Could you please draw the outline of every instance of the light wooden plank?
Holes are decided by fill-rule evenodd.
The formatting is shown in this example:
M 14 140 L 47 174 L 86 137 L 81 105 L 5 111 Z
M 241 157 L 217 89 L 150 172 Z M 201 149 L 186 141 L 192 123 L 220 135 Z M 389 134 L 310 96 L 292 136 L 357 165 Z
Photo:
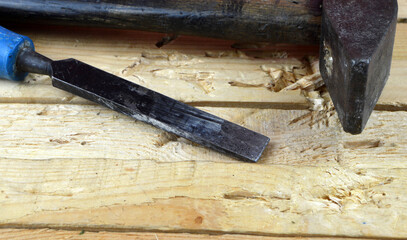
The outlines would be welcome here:
M 271 78 L 265 69 L 275 68 L 287 70 L 304 67 L 303 63 L 295 58 L 254 59 L 230 47 L 234 42 L 192 37 L 183 37 L 163 49 L 157 49 L 154 44 L 164 35 L 133 31 L 92 29 L 90 30 L 52 27 L 50 28 L 12 29 L 31 37 L 36 45 L 37 51 L 53 59 L 61 59 L 73 57 L 179 100 L 186 102 L 236 102 L 236 96 L 239 95 L 239 102 L 249 102 L 261 103 L 263 98 L 268 100 L 264 103 L 271 103 L 278 106 L 293 102 L 304 107 L 307 103 L 298 91 L 281 94 L 270 91 L 265 87 L 232 87 L 230 81 L 238 82 L 255 85 L 268 84 Z M 23 84 L 0 81 L 0 98 L 1 102 L 82 103 L 90 103 L 82 99 L 53 89 L 49 78 L 33 75 Z M 296 56 L 298 50 L 309 52 L 309 48 L 293 47 L 289 48 L 273 47 L 268 54 L 285 56 L 289 50 Z M 266 54 L 262 52 L 254 51 L 254 54 Z
M 54 59 L 60 59 L 73 57 L 117 75 L 182 101 L 202 105 L 202 104 L 231 103 L 250 105 L 260 104 L 264 106 L 275 108 L 302 109 L 307 108 L 309 104 L 299 91 L 272 92 L 267 87 L 273 79 L 267 70 L 274 69 L 284 69 L 289 71 L 295 68 L 305 68 L 304 63 L 300 61 L 301 57 L 311 54 L 317 54 L 317 48 L 309 48 L 298 46 L 270 46 L 263 50 L 252 48 L 244 53 L 235 51 L 229 46 L 234 42 L 190 37 L 182 37 L 162 49 L 155 48 L 154 44 L 163 34 L 146 33 L 133 31 L 92 29 L 88 30 L 62 27 L 38 28 L 16 28 L 12 29 L 30 36 L 34 40 L 38 51 Z M 86 100 L 50 87 L 50 78 L 33 75 L 23 83 L 0 81 L 0 102 L 7 103 L 62 103 L 89 104 Z M 407 82 L 403 80 L 406 73 L 407 54 L 405 48 L 407 40 L 407 24 L 399 24 L 397 35 L 391 76 L 379 102 L 379 109 L 407 109 L 407 97 L 404 93 L 407 88 Z M 257 55 L 262 58 L 252 58 Z
M 398 15 L 399 19 L 407 19 L 407 0 L 398 0 L 399 7 L 399 11 Z
M 398 24 L 397 29 L 396 39 L 395 46 L 395 50 L 393 54 L 393 58 L 391 74 L 387 84 L 379 101 L 378 106 L 379 109 L 389 109 L 396 108 L 406 110 L 407 108 L 407 95 L 405 94 L 407 91 L 407 82 L 405 81 L 407 74 L 407 24 Z
M 385 88 L 378 104 L 378 109 L 392 109 L 392 107 L 400 109 L 407 109 L 407 95 L 406 97 L 407 85 L 405 79 L 407 75 L 407 24 L 398 24 L 397 28 L 398 28 L 396 36 L 395 49 L 393 56 L 392 68 L 390 78 Z
M 40 161 L 8 159 L 1 159 L 0 164 L 0 203 L 2 207 L 0 218 L 0 227 L 39 227 L 84 229 L 114 229 L 118 231 L 145 230 L 149 231 L 212 232 L 265 235 L 270 234 L 296 236 L 330 236 L 407 238 L 407 169 L 363 169 L 335 167 L 314 167 L 253 164 L 236 162 L 218 163 L 207 161 L 183 161 L 163 163 L 151 160 L 61 159 L 52 159 Z
M 324 239 L 333 240 L 350 240 L 352 239 L 346 238 L 322 237 L 314 237 L 310 238 L 302 237 L 271 237 L 261 236 L 239 235 L 219 235 L 197 234 L 175 233 L 162 233 L 140 232 L 108 232 L 104 231 L 96 232 L 90 232 L 82 230 L 74 231 L 61 230 L 43 229 L 0 229 L 0 238 L 11 240 L 15 239 L 19 240 L 23 239 L 27 240 L 34 239 L 43 239 L 64 240 L 68 239 L 75 240 L 83 240 L 87 239 L 96 240 L 114 240 L 118 239 L 127 240 L 202 240 L 200 239 L 209 240 L 326 240 Z M 358 240 L 360 239 L 351 238 L 354 240 Z
M 0 104 L 0 157 L 10 159 L 44 159 L 65 158 L 80 159 L 84 158 L 97 159 L 101 158 L 110 159 L 137 160 L 150 159 L 160 162 L 184 161 L 188 160 L 222 162 L 235 162 L 236 160 L 214 151 L 194 144 L 182 138 L 178 138 L 153 127 L 100 106 L 84 105 Z M 277 164 L 327 166 L 346 166 L 354 168 L 370 167 L 391 168 L 407 168 L 407 112 L 374 112 L 363 134 L 355 136 L 344 133 L 333 111 L 326 113 L 314 113 L 307 110 L 285 110 L 238 108 L 207 108 L 202 109 L 270 137 L 271 141 L 260 161 L 263 164 Z

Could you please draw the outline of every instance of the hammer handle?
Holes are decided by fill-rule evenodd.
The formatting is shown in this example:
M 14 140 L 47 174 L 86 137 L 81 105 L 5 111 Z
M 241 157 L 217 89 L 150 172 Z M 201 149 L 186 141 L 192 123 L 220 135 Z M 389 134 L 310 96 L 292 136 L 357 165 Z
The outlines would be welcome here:
M 295 1 L 289 0 L 18 0 L 1 0 L 0 5 L 0 21 L 4 22 L 15 21 L 25 21 L 49 24 L 75 25 L 133 29 L 139 30 L 227 39 L 245 42 L 259 42 L 290 43 L 311 45 L 319 42 L 321 6 L 322 0 L 299 0 Z

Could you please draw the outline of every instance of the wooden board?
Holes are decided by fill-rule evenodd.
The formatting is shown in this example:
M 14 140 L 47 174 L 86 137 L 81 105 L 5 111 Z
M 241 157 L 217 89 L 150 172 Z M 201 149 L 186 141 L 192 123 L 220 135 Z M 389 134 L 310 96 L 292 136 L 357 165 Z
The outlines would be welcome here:
M 287 105 L 293 102 L 305 105 L 306 101 L 297 91 L 280 94 L 270 91 L 265 87 L 233 87 L 230 82 L 238 82 L 246 84 L 267 84 L 271 79 L 266 70 L 272 68 L 281 69 L 290 69 L 303 67 L 302 62 L 296 58 L 253 59 L 238 51 L 229 47 L 234 43 L 229 41 L 203 39 L 191 37 L 182 37 L 163 49 L 156 48 L 154 44 L 165 35 L 159 34 L 131 31 L 93 29 L 89 30 L 59 27 L 44 28 L 39 27 L 32 29 L 12 29 L 31 37 L 35 43 L 37 51 L 53 59 L 75 58 L 132 81 L 182 101 L 190 103 L 215 102 L 246 102 L 263 103 L 262 99 L 269 99 L 263 104 Z M 49 77 L 33 76 L 23 84 L 7 82 L 0 82 L 1 88 L 0 101 L 4 102 L 43 103 L 90 103 L 82 99 L 51 88 Z M 280 53 L 273 50 L 269 53 L 287 55 L 286 50 Z M 301 47 L 294 47 L 291 52 L 294 52 Z M 316 51 L 315 46 L 311 52 Z
M 264 235 L 273 234 L 278 235 L 376 237 L 402 238 L 407 236 L 407 194 L 405 186 L 407 182 L 407 170 L 399 168 L 393 169 L 374 168 L 354 169 L 339 167 L 318 167 L 251 164 L 245 164 L 237 162 L 185 161 L 163 163 L 151 160 L 85 159 L 64 159 L 33 160 L 5 159 L 0 162 L 1 169 L 0 198 L 2 208 L 1 227 L 58 227 L 89 230 L 112 229 L 119 231 L 166 231 L 212 233 L 234 233 Z
M 382 109 L 390 109 L 390 110 L 398 108 L 403 110 L 407 110 L 407 95 L 405 94 L 407 90 L 407 82 L 404 80 L 407 75 L 407 34 L 407 24 L 398 24 L 397 29 L 395 46 L 393 54 L 392 68 L 391 70 L 390 77 L 386 86 L 379 101 L 377 108 Z
M 204 108 L 209 111 L 272 137 L 272 141 L 266 154 L 259 164 L 250 164 L 239 162 L 181 139 L 177 139 L 162 132 L 98 106 L 3 104 L 1 108 L 2 142 L 0 169 L 0 203 L 2 207 L 1 226 L 36 227 L 62 227 L 93 229 L 107 229 L 164 231 L 169 229 L 185 232 L 207 232 L 341 236 L 364 237 L 406 237 L 407 211 L 407 193 L 404 186 L 407 182 L 405 149 L 407 144 L 405 133 L 407 112 L 375 112 L 365 135 L 353 136 L 341 133 L 335 116 L 328 124 L 322 122 L 310 127 L 309 120 L 301 119 L 308 111 L 293 110 Z
M 24 83 L 0 82 L 0 229 L 0 239 L 67 239 L 288 239 L 398 238 L 407 239 L 407 112 L 406 83 L 407 49 L 407 24 L 399 22 L 391 76 L 377 108 L 362 135 L 354 136 L 342 132 L 337 117 L 332 110 L 308 111 L 309 103 L 298 91 L 273 92 L 267 89 L 275 70 L 288 72 L 303 68 L 311 75 L 310 64 L 301 57 L 315 55 L 317 48 L 300 46 L 268 46 L 263 50 L 252 44 L 239 51 L 230 47 L 234 42 L 190 37 L 183 37 L 159 50 L 153 45 L 164 35 L 132 31 L 88 29 L 68 27 L 30 28 L 15 26 L 14 30 L 32 37 L 39 51 L 54 59 L 74 57 L 135 82 L 196 106 L 234 122 L 269 136 L 272 140 L 259 164 L 243 163 L 164 132 L 51 87 L 49 78 L 32 74 Z M 400 0 L 400 18 L 404 18 L 406 0 Z
M 114 240 L 118 239 L 129 240 L 312 240 L 360 240 L 357 238 L 342 238 L 320 237 L 307 238 L 303 237 L 269 237 L 261 236 L 239 235 L 220 235 L 198 234 L 167 233 L 135 232 L 124 232 L 122 233 L 101 231 L 103 232 L 90 232 L 82 230 L 74 231 L 43 229 L 0 229 L 0 238 L 3 239 L 13 240 L 30 239 L 43 239 L 64 240 L 68 239 L 73 240 L 83 240 L 87 239 L 94 240 Z
M 228 162 L 236 162 L 234 159 L 166 133 L 149 125 L 134 120 L 100 106 L 25 104 L 0 104 L 0 141 L 3 145 L 0 149 L 0 156 L 6 159 L 19 159 L 36 160 L 64 158 L 75 159 L 107 159 L 138 160 L 150 159 L 159 162 L 195 161 Z M 305 166 L 345 166 L 353 168 L 374 167 L 387 168 L 406 168 L 407 140 L 407 112 L 374 112 L 363 134 L 355 136 L 343 133 L 336 115 L 329 117 L 333 112 L 326 114 L 316 114 L 306 110 L 283 110 L 239 108 L 211 108 L 207 107 L 202 109 L 270 137 L 271 141 L 260 161 L 261 165 L 279 164 Z
M 398 17 L 401 19 L 407 19 L 407 0 L 398 0 L 399 8 L 399 12 Z
M 42 28 L 36 27 L 30 29 L 14 27 L 14 30 L 29 36 L 33 39 L 39 52 L 53 59 L 75 58 L 184 102 L 200 105 L 221 105 L 234 104 L 289 109 L 304 109 L 309 107 L 309 103 L 299 90 L 279 92 L 270 91 L 267 87 L 273 80 L 273 74 L 282 71 L 298 71 L 297 80 L 305 72 L 297 69 L 309 67 L 305 62 L 298 60 L 305 56 L 317 55 L 318 47 L 282 46 L 269 46 L 266 50 L 250 49 L 245 52 L 230 48 L 234 42 L 210 39 L 204 42 L 201 38 L 187 37 L 182 37 L 162 49 L 158 49 L 153 45 L 164 35 L 132 31 L 110 30 L 93 29 L 89 30 L 59 27 Z M 0 81 L 0 102 L 39 103 L 61 103 L 90 104 L 86 100 L 53 88 L 48 77 L 33 75 L 23 83 Z M 407 43 L 407 24 L 399 24 L 396 39 L 393 64 L 390 78 L 378 105 L 378 109 L 407 109 L 407 82 L 403 80 L 406 73 L 407 53 L 404 47 Z

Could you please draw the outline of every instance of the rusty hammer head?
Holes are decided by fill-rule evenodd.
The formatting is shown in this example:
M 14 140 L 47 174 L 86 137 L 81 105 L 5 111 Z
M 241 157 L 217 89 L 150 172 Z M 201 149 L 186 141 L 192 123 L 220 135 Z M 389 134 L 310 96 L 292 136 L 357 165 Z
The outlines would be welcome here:
M 397 0 L 323 0 L 323 8 L 322 27 L 320 53 L 320 70 L 336 109 L 340 120 L 345 131 L 354 134 L 358 134 L 362 132 L 379 98 L 389 76 L 397 21 L 397 13 L 398 9 Z

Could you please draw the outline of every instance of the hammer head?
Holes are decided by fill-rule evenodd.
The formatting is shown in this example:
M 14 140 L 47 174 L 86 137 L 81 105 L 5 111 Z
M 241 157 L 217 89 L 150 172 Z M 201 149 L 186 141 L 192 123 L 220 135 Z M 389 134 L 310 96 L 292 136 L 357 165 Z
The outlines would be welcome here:
M 320 67 L 321 73 L 332 99 L 343 127 L 345 131 L 354 134 L 358 134 L 362 132 L 380 96 L 389 76 L 396 28 L 398 7 L 397 0 L 323 0 L 322 31 L 320 53 Z

